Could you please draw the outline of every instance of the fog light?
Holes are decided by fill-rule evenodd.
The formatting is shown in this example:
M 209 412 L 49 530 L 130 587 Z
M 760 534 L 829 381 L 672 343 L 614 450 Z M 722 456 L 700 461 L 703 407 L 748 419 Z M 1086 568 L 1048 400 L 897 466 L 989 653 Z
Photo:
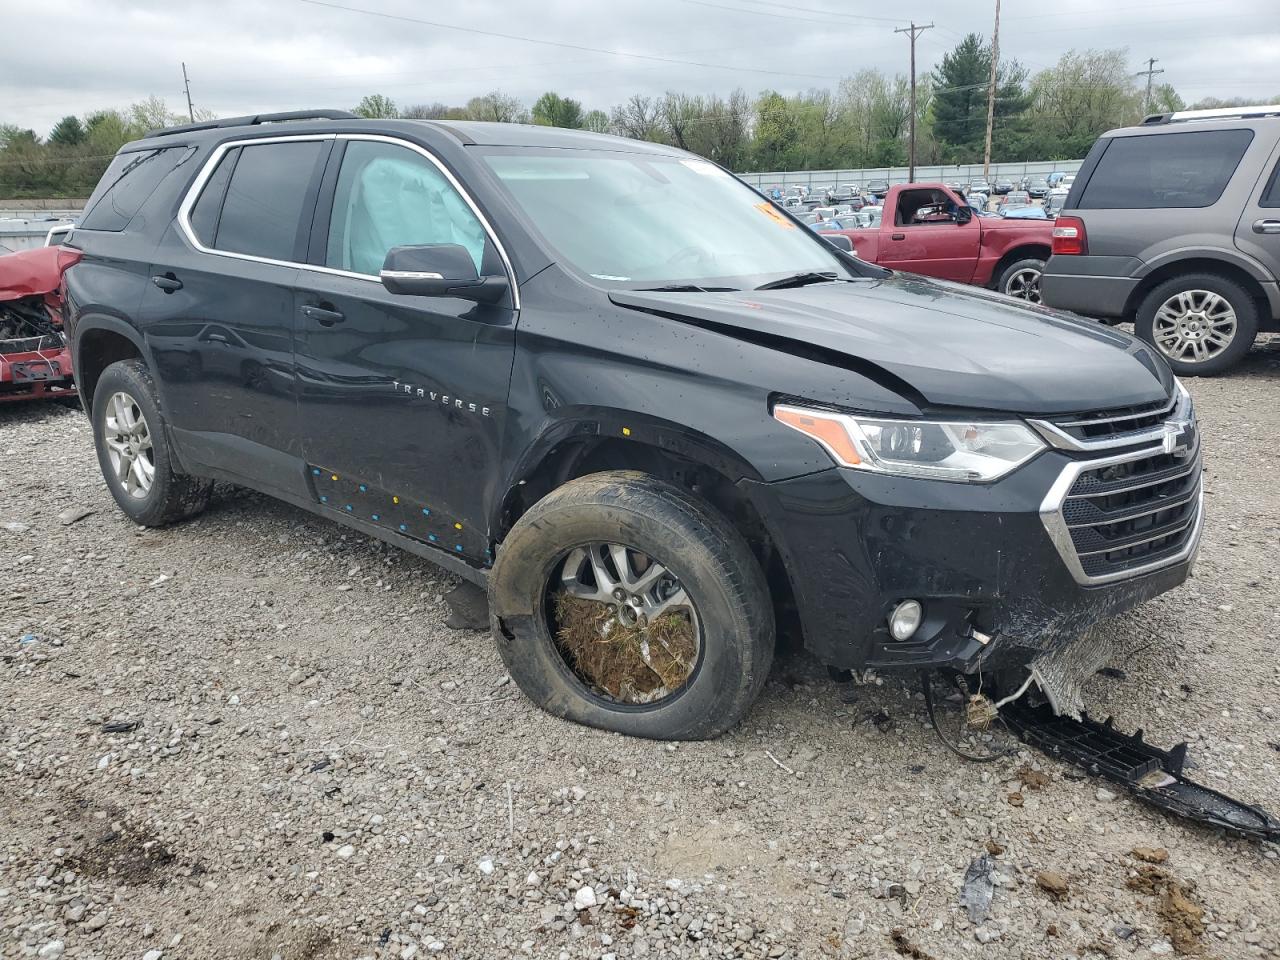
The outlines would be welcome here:
M 919 627 L 922 621 L 922 605 L 916 600 L 907 600 L 898 604 L 891 613 L 889 619 L 890 632 L 895 640 L 904 641 L 910 638 Z

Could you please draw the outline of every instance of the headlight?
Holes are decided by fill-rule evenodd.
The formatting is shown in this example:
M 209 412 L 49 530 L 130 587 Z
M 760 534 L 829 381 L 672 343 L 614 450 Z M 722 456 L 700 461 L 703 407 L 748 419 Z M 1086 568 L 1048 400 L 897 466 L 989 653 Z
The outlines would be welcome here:
M 840 465 L 876 472 L 962 482 L 988 482 L 1001 478 L 1045 449 L 1045 444 L 1028 426 L 1016 421 L 925 421 L 854 416 L 788 405 L 777 405 L 773 413 L 776 420 L 816 440 Z

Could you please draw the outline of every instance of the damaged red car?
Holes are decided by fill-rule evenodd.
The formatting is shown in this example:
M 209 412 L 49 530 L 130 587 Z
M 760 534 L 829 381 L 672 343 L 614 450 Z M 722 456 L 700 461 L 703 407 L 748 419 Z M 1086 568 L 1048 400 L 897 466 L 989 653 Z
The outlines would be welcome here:
M 76 395 L 72 364 L 62 326 L 61 278 L 64 271 L 80 258 L 78 251 L 60 247 L 44 247 L 0 256 L 0 403 Z

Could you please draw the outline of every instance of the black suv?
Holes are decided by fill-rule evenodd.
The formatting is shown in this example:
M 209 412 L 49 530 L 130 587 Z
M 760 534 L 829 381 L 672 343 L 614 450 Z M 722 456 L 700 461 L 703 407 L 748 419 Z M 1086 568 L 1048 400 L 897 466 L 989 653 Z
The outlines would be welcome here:
M 715 736 L 742 716 L 767 678 L 778 624 L 796 624 L 810 650 L 831 667 L 941 668 L 976 677 L 1056 655 L 1093 623 L 1184 582 L 1202 527 L 1199 453 L 1190 399 L 1149 346 L 1103 326 L 967 287 L 883 271 L 834 247 L 721 168 L 675 148 L 553 128 L 481 123 L 369 120 L 327 112 L 229 119 L 157 132 L 120 150 L 68 241 L 83 257 L 66 273 L 67 325 L 104 475 L 122 511 L 152 527 L 199 512 L 215 479 L 252 487 L 423 556 L 488 590 L 492 634 L 515 681 L 541 707 L 584 723 L 655 738 Z

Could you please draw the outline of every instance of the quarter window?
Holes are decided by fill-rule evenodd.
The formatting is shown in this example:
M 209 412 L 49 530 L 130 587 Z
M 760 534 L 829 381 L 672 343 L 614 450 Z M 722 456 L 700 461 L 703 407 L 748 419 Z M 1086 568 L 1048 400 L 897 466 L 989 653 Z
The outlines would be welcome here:
M 1259 205 L 1263 207 L 1272 208 L 1280 207 L 1280 162 L 1277 163 L 1270 176 L 1269 180 L 1261 198 Z
M 458 244 L 467 249 L 481 274 L 487 237 L 483 226 L 459 193 L 433 164 L 413 150 L 382 142 L 352 140 L 347 145 L 337 181 L 329 227 L 325 265 L 333 268 L 376 277 L 390 248 L 403 245 Z
M 1220 198 L 1253 137 L 1251 130 L 1219 130 L 1119 137 L 1112 139 L 1099 160 L 1076 206 L 1085 209 L 1197 208 L 1211 206 Z
M 116 232 L 124 230 L 140 208 L 153 193 L 164 178 L 192 151 L 186 147 L 137 151 L 118 155 L 111 162 L 86 206 L 86 213 L 80 225 L 81 229 Z
M 311 211 L 307 204 L 314 170 L 324 143 L 317 141 L 296 141 L 243 146 L 231 172 L 224 201 L 214 229 L 212 246 L 218 250 L 284 261 L 300 261 L 300 239 L 309 234 Z M 207 229 L 211 218 L 200 210 L 202 228 Z M 229 158 L 225 157 L 211 180 L 216 179 Z

